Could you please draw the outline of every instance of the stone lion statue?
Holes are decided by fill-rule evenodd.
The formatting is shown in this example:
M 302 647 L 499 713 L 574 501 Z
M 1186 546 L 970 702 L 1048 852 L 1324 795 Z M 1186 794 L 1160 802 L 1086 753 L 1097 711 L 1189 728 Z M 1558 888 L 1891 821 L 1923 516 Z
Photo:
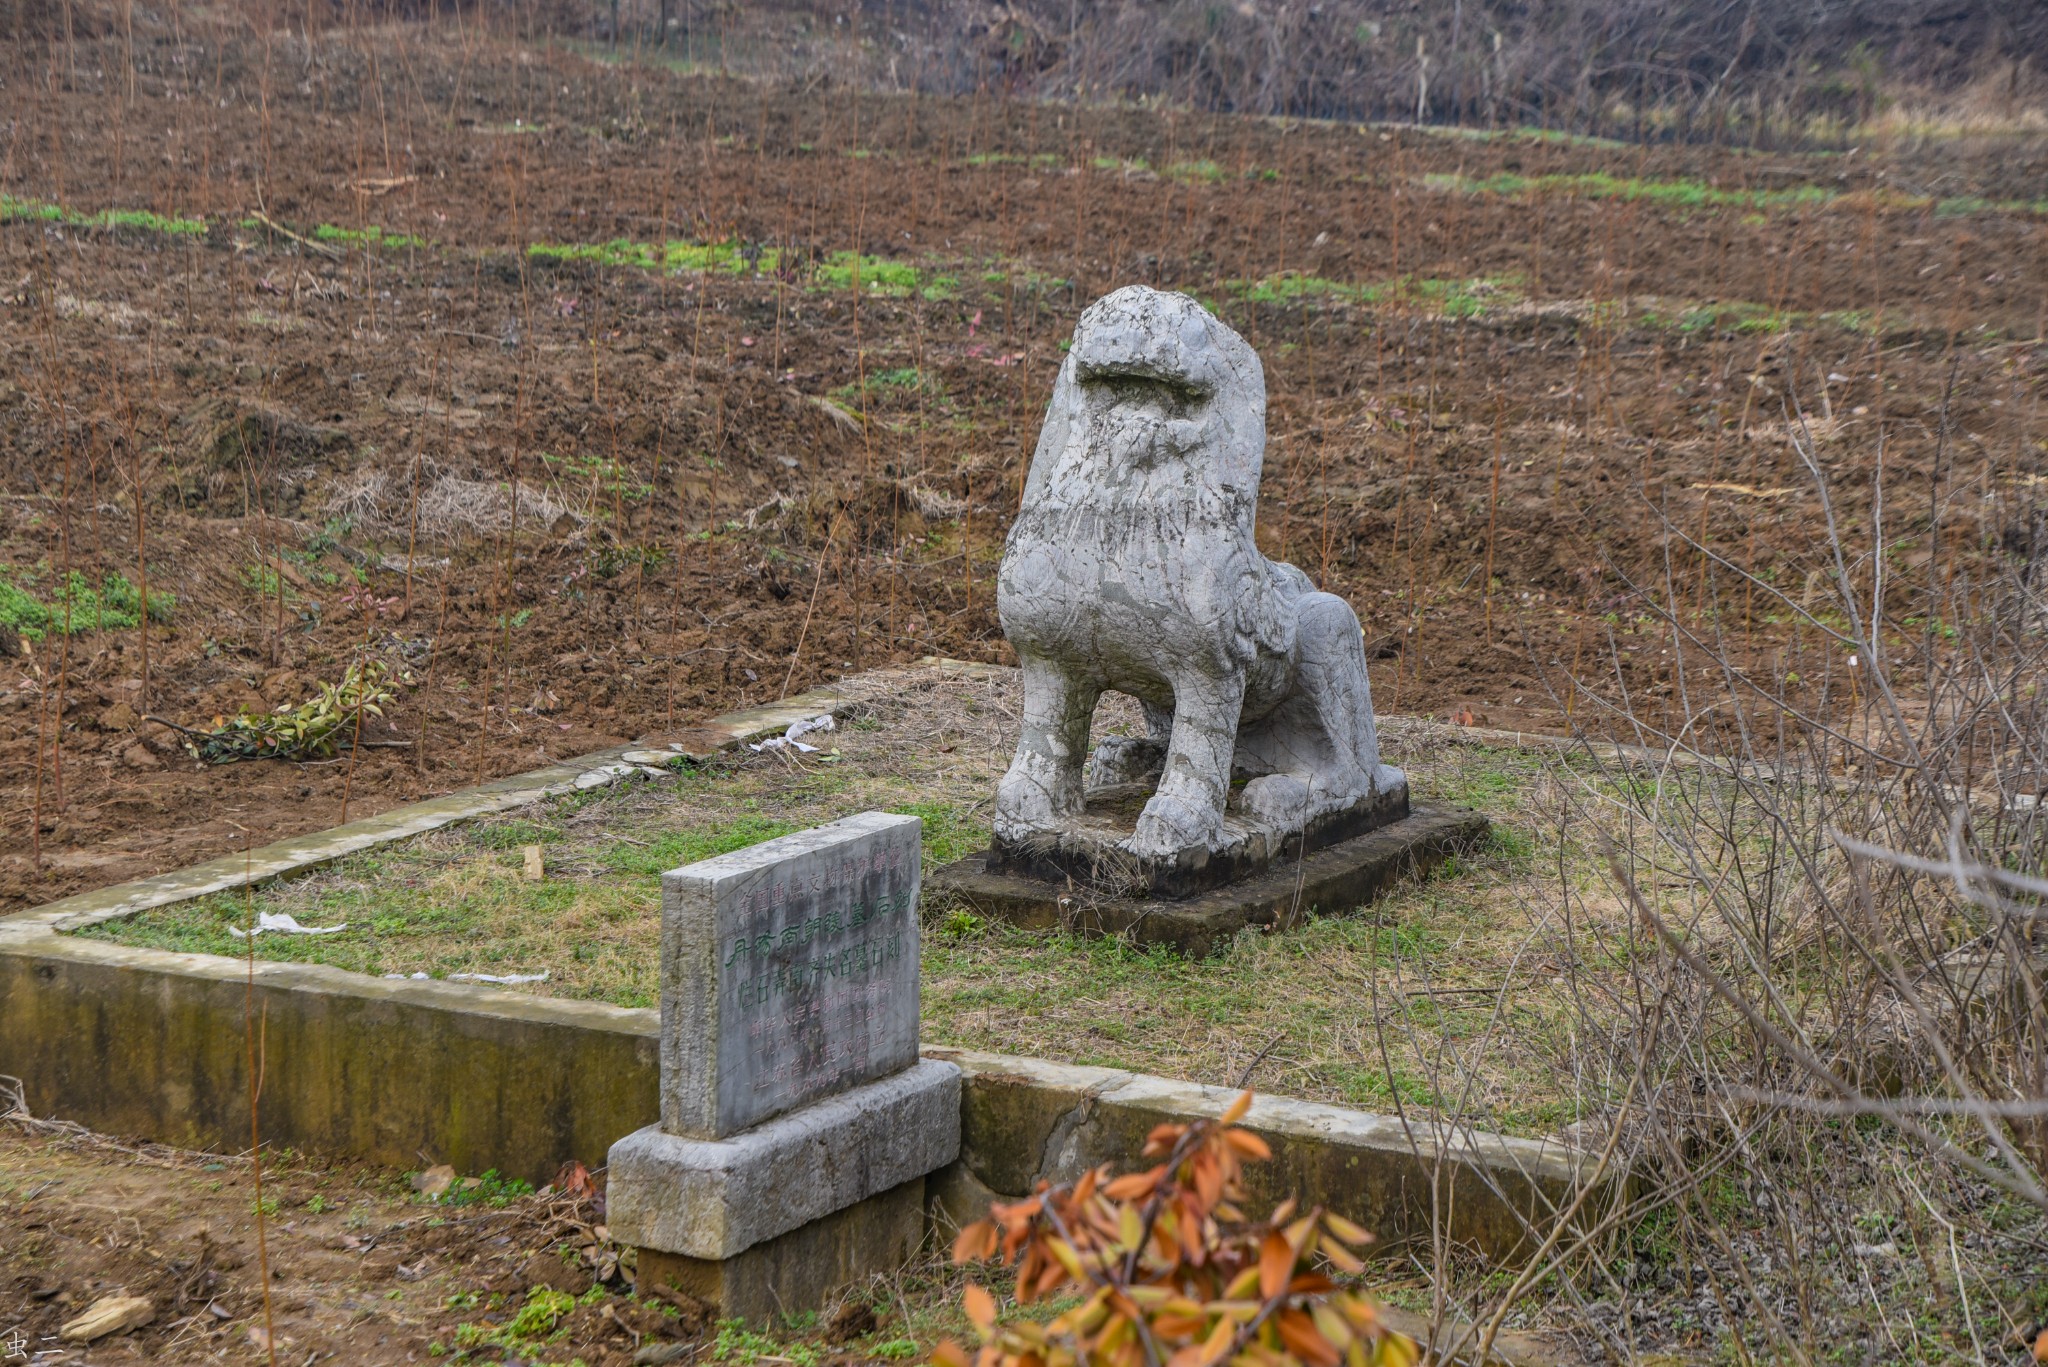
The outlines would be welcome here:
M 999 572 L 999 618 L 1021 661 L 1024 687 L 1021 740 L 996 796 L 995 827 L 1000 842 L 1055 837 L 1082 810 L 1086 786 L 1160 777 L 1124 849 L 1141 858 L 1173 858 L 1219 846 L 1233 771 L 1248 777 L 1236 810 L 1285 832 L 1406 788 L 1401 771 L 1380 764 L 1359 621 L 1344 599 L 1317 590 L 1301 569 L 1267 560 L 1255 546 L 1253 529 L 1265 444 L 1265 388 L 1261 360 L 1239 335 L 1186 295 L 1129 285 L 1095 302 L 1082 315 L 1059 374 Z M 1149 737 L 1107 739 L 1088 762 L 1091 714 L 1106 689 L 1132 695 L 1143 704 Z

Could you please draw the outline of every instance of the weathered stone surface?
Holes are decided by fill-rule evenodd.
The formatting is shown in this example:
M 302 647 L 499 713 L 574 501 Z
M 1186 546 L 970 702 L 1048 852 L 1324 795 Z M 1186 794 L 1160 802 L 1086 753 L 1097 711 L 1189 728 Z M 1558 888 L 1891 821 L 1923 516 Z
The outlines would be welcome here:
M 795 1110 L 740 1134 L 714 1140 L 682 1138 L 653 1125 L 620 1139 L 610 1150 L 606 1218 L 614 1237 L 627 1244 L 705 1259 L 724 1259 L 944 1166 L 958 1156 L 960 1073 L 951 1063 L 925 1061 L 895 1075 Z
M 823 1308 L 843 1289 L 908 1265 L 919 1250 L 926 1232 L 926 1182 L 920 1177 L 751 1248 L 731 1259 L 701 1259 L 650 1248 L 639 1249 L 634 1283 L 645 1295 L 653 1285 L 673 1287 L 706 1303 L 718 1316 L 739 1318 L 755 1324 L 772 1323 L 784 1315 Z
M 1296 830 L 1287 830 L 1238 811 L 1226 811 L 1222 831 L 1213 847 L 1189 849 L 1172 858 L 1136 858 L 1128 846 L 1151 792 L 1145 785 L 1132 783 L 1088 790 L 1083 810 L 1073 815 L 1056 837 L 1023 843 L 997 841 L 986 858 L 987 871 L 1037 881 L 1042 892 L 1051 893 L 1047 884 L 1083 886 L 1096 895 L 1180 899 L 1256 876 L 1282 862 L 1292 871 L 1298 858 L 1401 820 L 1411 813 L 1405 780 L 1346 807 L 1323 813 Z
M 721 1138 L 815 1100 L 915 1064 L 918 1044 L 918 915 L 921 822 L 915 817 L 869 812 L 672 871 L 663 876 L 662 980 L 662 1127 L 674 1136 Z
M 1187 296 L 1130 285 L 1085 310 L 1056 383 L 1000 570 L 997 606 L 1024 673 L 1022 732 L 1014 760 L 998 789 L 995 816 L 997 858 L 1057 844 L 1083 809 L 1084 783 L 1139 782 L 1158 774 L 1157 788 L 1121 848 L 1142 866 L 1221 849 L 1233 770 L 1250 778 L 1235 801 L 1242 816 L 1284 836 L 1331 814 L 1368 804 L 1406 781 L 1380 761 L 1358 619 L 1341 597 L 1318 592 L 1300 569 L 1267 561 L 1254 544 L 1253 525 L 1265 444 L 1265 394 L 1261 362 L 1242 338 Z M 1145 705 L 1149 737 L 1106 741 L 1086 765 L 1093 704 L 1106 689 L 1131 694 Z
M 1141 882 L 1122 883 L 1110 878 L 1059 881 L 1002 871 L 990 854 L 977 854 L 934 871 L 931 890 L 961 899 L 980 914 L 1029 928 L 1062 928 L 1083 933 L 1123 935 L 1138 943 L 1167 945 L 1196 958 L 1223 947 L 1245 926 L 1286 927 L 1314 915 L 1348 915 L 1403 880 L 1427 873 L 1454 853 L 1479 846 L 1491 826 L 1484 816 L 1469 809 L 1416 807 L 1403 818 L 1338 843 L 1289 856 L 1261 869 L 1237 864 L 1238 878 L 1213 888 L 1196 881 L 1212 870 L 1195 869 L 1190 876 L 1200 891 L 1171 901 L 1151 894 Z
M 1261 1094 L 1243 1122 L 1273 1148 L 1273 1161 L 1247 1167 L 1248 1212 L 1257 1215 L 1290 1196 L 1333 1211 L 1376 1231 L 1382 1251 L 1444 1238 L 1487 1259 L 1506 1261 L 1540 1242 L 1556 1212 L 1569 1206 L 1581 1184 L 1598 1183 L 1580 1212 L 1587 1227 L 1630 1192 L 1627 1173 L 1600 1168 L 1594 1156 L 1556 1142 L 1488 1134 L 1419 1113 L 1402 1118 Z M 992 1190 L 1008 1200 L 1027 1195 L 1040 1180 L 1063 1183 L 1104 1162 L 1130 1169 L 1154 1126 L 1216 1116 L 1234 1099 L 1235 1091 L 1130 1072 L 932 1046 L 926 1055 L 957 1062 L 964 1074 L 961 1163 L 972 1182 L 951 1171 L 934 1174 L 930 1182 L 942 1228 L 985 1215 L 982 1192 Z

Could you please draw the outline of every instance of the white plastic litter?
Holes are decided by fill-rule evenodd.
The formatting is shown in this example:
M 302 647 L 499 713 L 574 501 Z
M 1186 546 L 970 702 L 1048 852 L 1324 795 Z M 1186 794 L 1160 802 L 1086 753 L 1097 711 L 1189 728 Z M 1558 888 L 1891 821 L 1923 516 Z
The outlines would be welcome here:
M 459 973 L 449 975 L 449 981 L 483 983 L 499 985 L 520 985 L 547 981 L 551 971 L 543 971 L 537 974 L 519 975 L 521 974 L 499 975 L 475 973 Z
M 314 935 L 338 933 L 347 929 L 347 923 L 324 927 L 311 927 L 300 924 L 292 914 L 260 912 L 254 930 L 246 933 L 237 927 L 228 927 L 229 934 L 238 938 L 243 938 L 268 932 Z
M 782 737 L 774 737 L 757 744 L 748 744 L 751 751 L 758 753 L 787 748 L 792 748 L 802 753 L 816 753 L 820 747 L 803 743 L 800 738 L 807 734 L 829 732 L 836 729 L 836 722 L 829 713 L 792 723 Z
M 397 973 L 386 974 L 382 976 L 388 980 L 431 980 L 429 973 L 421 971 L 409 975 Z

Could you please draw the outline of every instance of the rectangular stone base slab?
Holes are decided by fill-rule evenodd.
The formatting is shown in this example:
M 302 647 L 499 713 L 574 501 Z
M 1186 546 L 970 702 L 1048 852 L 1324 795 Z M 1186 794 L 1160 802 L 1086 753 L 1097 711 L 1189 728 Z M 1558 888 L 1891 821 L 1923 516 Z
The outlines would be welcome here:
M 1406 818 L 1410 813 L 1409 788 L 1403 777 L 1343 809 L 1321 815 L 1296 832 L 1278 829 L 1239 810 L 1235 797 L 1225 814 L 1221 842 L 1213 849 L 1195 849 L 1167 858 L 1137 858 L 1123 848 L 1156 786 L 1149 784 L 1129 784 L 1090 790 L 1083 809 L 1059 835 L 1011 844 L 997 837 L 983 857 L 985 870 L 993 875 L 1084 886 L 1102 898 L 1185 900 L 1207 890 L 1244 882 L 1282 864 L 1291 867 L 1304 851 L 1313 853 Z
M 1369 901 L 1404 878 L 1428 871 L 1453 853 L 1475 847 L 1490 830 L 1486 818 L 1470 809 L 1416 807 L 1403 819 L 1276 866 L 1258 875 L 1181 900 L 1100 897 L 1080 887 L 990 871 L 987 853 L 962 859 L 933 873 L 926 882 L 927 894 L 952 894 L 980 914 L 1032 928 L 1064 927 L 1085 933 L 1122 934 L 1139 943 L 1171 945 L 1190 956 L 1201 957 L 1224 945 L 1245 925 L 1274 926 L 1315 914 L 1343 914 Z
M 959 1154 L 960 1074 L 952 1064 L 926 1060 L 893 1075 L 803 1107 L 721 1140 L 688 1139 L 649 1125 L 614 1142 L 608 1154 L 607 1223 L 618 1242 L 706 1260 L 729 1260 L 748 1250 L 948 1164 Z
M 643 1247 L 637 1251 L 636 1289 L 644 1295 L 655 1285 L 672 1287 L 706 1303 L 719 1318 L 737 1317 L 756 1325 L 776 1323 L 781 1316 L 822 1309 L 844 1290 L 877 1274 L 899 1271 L 913 1260 L 925 1235 L 925 1178 L 919 1177 L 724 1259 L 700 1259 Z

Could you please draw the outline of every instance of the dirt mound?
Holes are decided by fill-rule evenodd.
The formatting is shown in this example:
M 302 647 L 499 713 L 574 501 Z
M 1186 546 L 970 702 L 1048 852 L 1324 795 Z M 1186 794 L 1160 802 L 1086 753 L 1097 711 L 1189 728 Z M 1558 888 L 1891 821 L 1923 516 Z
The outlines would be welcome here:
M 348 465 L 354 448 L 346 429 L 303 420 L 290 411 L 263 404 L 240 404 L 224 398 L 203 401 L 185 414 L 182 422 L 194 456 L 179 478 L 176 494 L 183 506 L 203 515 L 245 517 L 254 511 L 295 517 L 305 511 L 320 482 Z

